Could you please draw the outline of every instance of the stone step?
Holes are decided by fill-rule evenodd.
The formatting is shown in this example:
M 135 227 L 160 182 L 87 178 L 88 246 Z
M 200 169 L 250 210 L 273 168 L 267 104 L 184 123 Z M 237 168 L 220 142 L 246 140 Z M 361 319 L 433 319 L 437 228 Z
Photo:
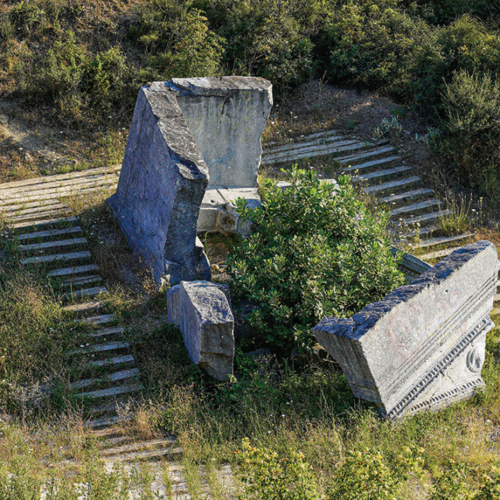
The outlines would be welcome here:
M 420 183 L 422 178 L 415 176 L 410 177 L 405 177 L 405 178 L 376 185 L 363 188 L 366 192 L 375 196 L 380 196 L 387 192 L 393 193 L 397 192 L 401 189 L 406 189 L 408 186 Z
M 448 236 L 438 237 L 426 240 L 423 241 L 413 246 L 416 248 L 420 248 L 429 247 L 445 244 L 467 239 L 473 237 L 475 233 L 467 232 L 462 234 L 454 236 Z
M 70 384 L 70 389 L 73 390 L 89 387 L 103 383 L 110 383 L 125 380 L 132 378 L 136 378 L 140 376 L 139 370 L 136 367 L 131 369 L 118 371 L 98 378 L 93 378 L 77 381 Z
M 113 436 L 123 436 L 123 429 L 120 427 L 114 426 L 116 427 L 107 427 L 102 429 L 96 430 L 91 431 L 91 436 L 97 439 L 105 438 L 107 439 L 112 437 Z
M 127 349 L 131 347 L 129 343 L 125 341 L 115 341 L 106 343 L 93 345 L 86 347 L 81 347 L 67 351 L 67 355 L 82 354 L 100 353 L 119 350 L 123 349 Z
M 33 195 L 29 195 L 14 197 L 2 200 L 0 198 L 0 203 L 21 203 L 46 200 L 57 199 L 69 196 L 74 196 L 94 193 L 103 189 L 112 190 L 115 188 L 115 184 L 106 185 L 104 186 L 96 184 L 85 189 L 76 187 L 72 188 L 65 188 L 65 190 L 60 190 L 54 193 L 49 190 L 45 191 L 43 194 Z
M 40 251 L 62 247 L 72 246 L 79 245 L 83 245 L 88 243 L 87 239 L 83 237 L 79 238 L 76 238 L 38 243 L 32 243 L 19 245 L 19 250 L 26 252 Z
M 108 367 L 115 366 L 128 365 L 135 366 L 135 361 L 133 355 L 127 354 L 129 355 L 125 355 L 117 356 L 100 360 L 91 361 L 87 363 L 88 366 L 93 367 Z
M 40 212 L 33 214 L 22 215 L 10 217 L 4 217 L 4 219 L 9 226 L 11 223 L 15 224 L 28 221 L 37 221 L 38 219 L 55 218 L 60 218 L 71 211 L 67 208 L 63 208 L 61 209 L 57 209 Z
M 266 157 L 262 159 L 262 165 L 269 165 L 277 163 L 292 162 L 302 159 L 322 156 L 326 156 L 337 153 L 362 149 L 366 147 L 365 143 L 353 141 L 345 141 L 349 143 L 344 146 L 334 145 L 330 146 L 330 145 L 324 147 L 310 148 L 310 151 L 298 151 L 294 153 L 290 153 L 289 155 L 273 156 Z
M 45 212 L 60 209 L 68 209 L 68 207 L 62 203 L 56 200 L 44 205 L 40 203 L 38 207 L 25 208 L 22 204 L 19 205 L 9 206 L 9 209 L 0 206 L 0 212 L 6 220 L 14 217 L 28 215 L 35 215 L 41 212 Z
M 396 154 L 397 153 L 395 148 L 391 146 L 384 146 L 380 147 L 376 147 L 368 150 L 364 152 L 338 157 L 335 159 L 343 165 L 350 166 L 354 166 L 371 160 Z
M 119 416 L 114 416 L 110 417 L 106 417 L 98 419 L 94 419 L 87 422 L 87 426 L 91 428 L 98 428 L 111 426 L 116 424 L 119 423 L 123 422 L 123 418 Z
M 99 270 L 98 266 L 94 264 L 88 264 L 90 265 L 77 266 L 53 270 L 48 272 L 48 276 L 53 277 L 65 276 L 81 274 L 88 272 L 97 271 Z
M 423 260 L 429 260 L 437 258 L 443 258 L 449 255 L 461 247 L 451 247 L 453 248 L 443 249 L 445 250 L 440 250 L 423 255 L 419 257 Z
M 103 176 L 100 178 L 82 178 L 77 181 L 69 183 L 62 181 L 50 182 L 33 186 L 30 189 L 28 195 L 24 189 L 20 189 L 16 187 L 9 189 L 5 189 L 0 192 L 0 198 L 5 204 L 9 202 L 11 203 L 21 198 L 25 198 L 28 196 L 31 198 L 35 198 L 39 195 L 56 194 L 72 192 L 75 192 L 76 195 L 80 189 L 86 189 L 116 184 L 119 178 L 114 175 L 110 176 Z
M 290 142 L 297 141 L 301 141 L 301 140 L 305 141 L 321 137 L 327 137 L 339 134 L 339 132 L 334 130 L 319 132 L 301 136 L 289 139 L 287 139 L 283 142 L 284 141 L 268 141 L 262 144 L 263 150 L 267 150 L 267 149 L 276 145 L 285 145 Z
M 83 319 L 82 321 L 90 325 L 100 325 L 113 322 L 117 319 L 115 314 L 106 314 L 104 315 L 100 315 Z
M 441 217 L 446 216 L 451 214 L 451 210 L 447 209 L 446 210 L 430 213 L 410 218 L 402 220 L 402 225 L 410 226 L 417 223 L 424 225 L 434 222 L 440 219 Z
M 404 173 L 408 173 L 412 171 L 411 167 L 402 166 L 396 167 L 390 169 L 373 172 L 352 177 L 352 182 L 369 181 L 378 180 L 382 179 L 386 177 L 391 177 L 400 175 Z
M 92 391 L 80 394 L 78 395 L 83 398 L 98 399 L 109 397 L 114 397 L 119 395 L 128 394 L 140 391 L 144 389 L 143 385 L 139 382 L 135 382 L 110 388 Z
M 82 177 L 71 180 L 51 180 L 48 182 L 31 185 L 28 192 L 30 196 L 40 194 L 44 191 L 52 193 L 57 191 L 53 190 L 73 188 L 77 189 L 81 188 L 85 189 L 90 185 L 107 185 L 117 183 L 119 177 L 115 174 L 109 174 L 105 175 Z M 17 195 L 26 195 L 26 188 L 22 188 L 13 186 L 13 187 L 0 190 L 0 199 L 5 200 L 16 196 Z
M 73 216 L 69 217 L 61 218 L 52 218 L 46 219 L 27 222 L 22 222 L 13 224 L 9 224 L 9 229 L 18 229 L 30 227 L 38 227 L 50 225 L 58 225 L 63 223 L 68 224 L 75 223 L 79 222 L 77 218 Z
M 264 148 L 263 152 L 263 156 L 272 155 L 277 153 L 288 152 L 296 150 L 302 148 L 326 144 L 339 141 L 346 140 L 346 137 L 341 135 L 332 135 L 332 136 L 316 138 L 310 139 L 306 141 L 302 140 L 290 142 L 285 144 L 273 147 L 268 147 Z
M 428 235 L 430 235 L 436 231 L 437 231 L 438 227 L 434 225 L 430 225 L 428 226 L 420 227 L 418 231 L 410 230 L 412 231 L 406 231 L 402 234 L 399 234 L 400 239 L 398 240 L 400 241 L 404 240 L 406 242 L 408 239 L 413 238 L 417 236 L 422 237 Z M 414 249 L 415 248 L 419 247 L 414 245 Z
M 74 299 L 85 297 L 95 297 L 100 294 L 107 293 L 107 289 L 103 286 L 98 286 L 100 287 L 95 287 L 84 289 L 77 290 L 70 292 L 65 293 L 60 295 L 59 298 L 63 300 Z
M 371 171 L 376 170 L 380 167 L 387 168 L 391 166 L 395 163 L 399 163 L 403 159 L 399 156 L 393 155 L 394 156 L 389 156 L 363 163 L 353 166 L 345 168 L 342 172 L 343 173 L 349 174 L 357 172 L 363 173 Z
M 23 187 L 32 186 L 58 180 L 59 181 L 68 181 L 82 177 L 89 177 L 114 173 L 118 175 L 122 165 L 116 165 L 111 167 L 102 167 L 67 173 L 63 174 L 59 174 L 43 177 L 39 177 L 18 181 L 0 183 L 0 194 L 4 189 L 8 189 L 14 187 Z
M 103 308 L 105 304 L 99 301 L 92 301 L 90 302 L 82 303 L 65 306 L 62 309 L 67 312 L 78 313 L 85 313 Z
M 49 202 L 41 201 L 35 201 L 27 203 L 15 203 L 10 205 L 0 204 L 0 212 L 21 210 L 31 208 L 38 208 L 46 206 L 48 204 L 56 203 L 60 203 L 59 200 L 49 200 Z
M 20 241 L 27 240 L 38 240 L 43 238 L 54 237 L 65 235 L 78 233 L 82 232 L 81 227 L 77 226 L 73 226 L 71 227 L 42 231 L 28 233 L 24 233 L 16 236 L 16 239 Z
M 95 338 L 102 337 L 116 335 L 125 333 L 124 332 L 124 328 L 120 327 L 110 327 L 106 328 L 100 329 L 89 335 L 92 337 L 97 337 Z
M 442 205 L 441 201 L 437 199 L 433 199 L 427 201 L 416 203 L 417 204 L 406 205 L 391 211 L 391 217 L 396 217 L 410 213 L 417 213 L 437 207 Z
M 434 194 L 434 190 L 426 188 L 422 188 L 397 194 L 393 194 L 389 196 L 379 199 L 379 202 L 383 203 L 394 204 L 398 204 L 402 202 L 413 200 L 429 196 Z
M 150 448 L 156 449 L 159 447 L 163 448 L 168 447 L 173 447 L 176 440 L 172 437 L 166 438 L 158 439 L 130 444 L 112 448 L 106 448 L 101 450 L 100 453 L 101 456 L 119 455 L 125 453 L 137 451 L 154 451 Z
M 34 264 L 43 264 L 50 263 L 58 261 L 81 260 L 86 260 L 91 258 L 91 254 L 87 251 L 80 252 L 76 252 L 61 254 L 54 254 L 42 256 L 38 256 L 23 258 L 20 260 L 23 265 Z
M 102 278 L 98 275 L 89 275 L 85 276 L 79 276 L 71 278 L 66 279 L 59 284 L 63 287 L 70 287 L 86 285 L 102 281 Z
M 126 461 L 129 462 L 135 461 L 154 460 L 160 460 L 167 456 L 180 455 L 183 451 L 181 447 L 171 448 L 173 447 L 168 447 L 160 449 L 151 451 L 141 451 L 121 454 L 113 456 L 106 456 L 106 462 Z M 173 497 L 177 499 L 179 497 L 175 496 Z

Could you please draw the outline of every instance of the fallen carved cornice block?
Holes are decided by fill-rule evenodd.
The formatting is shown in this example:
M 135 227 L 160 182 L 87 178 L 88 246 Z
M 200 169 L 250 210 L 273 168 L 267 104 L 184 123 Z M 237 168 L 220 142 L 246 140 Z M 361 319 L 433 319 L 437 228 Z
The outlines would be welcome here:
M 498 258 L 495 246 L 487 241 L 481 241 L 466 246 L 456 251 L 406 286 L 396 289 L 379 302 L 371 304 L 349 319 L 325 318 L 314 329 L 315 337 L 341 366 L 355 396 L 377 404 L 388 418 L 397 418 L 425 410 L 435 410 L 469 397 L 484 386 L 481 373 L 485 355 L 486 334 L 494 325 L 490 318 L 498 277 Z

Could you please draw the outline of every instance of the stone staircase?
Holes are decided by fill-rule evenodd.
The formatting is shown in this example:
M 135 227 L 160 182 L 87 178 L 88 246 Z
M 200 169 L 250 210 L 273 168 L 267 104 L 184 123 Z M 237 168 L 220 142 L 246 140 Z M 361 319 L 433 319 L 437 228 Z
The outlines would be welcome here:
M 143 389 L 137 367 L 123 328 L 115 315 L 106 310 L 105 295 L 107 291 L 96 264 L 92 262 L 91 248 L 79 224 L 78 217 L 60 199 L 66 196 L 88 194 L 98 190 L 114 188 L 118 180 L 119 168 L 105 168 L 9 183 L 0 184 L 0 220 L 6 224 L 8 235 L 16 247 L 20 264 L 27 268 L 36 268 L 48 276 L 66 312 L 72 316 L 76 325 L 84 325 L 86 341 L 66 353 L 69 363 L 75 362 L 75 371 L 68 387 L 76 398 L 87 402 L 88 424 L 100 450 L 100 456 L 110 471 L 117 462 L 124 462 L 124 472 L 131 475 L 146 462 L 153 476 L 152 490 L 158 498 L 173 498 L 187 500 L 194 498 L 213 498 L 211 491 L 217 491 L 216 498 L 236 499 L 236 492 L 230 466 L 226 463 L 213 475 L 208 474 L 204 466 L 192 469 L 188 475 L 181 461 L 182 450 L 172 437 L 149 440 L 137 439 L 123 433 L 123 421 L 117 412 L 118 406 L 126 404 Z M 142 498 L 141 491 L 130 491 L 130 498 Z
M 433 190 L 424 187 L 421 178 L 417 176 L 412 168 L 406 164 L 395 148 L 386 141 L 361 142 L 354 137 L 341 136 L 337 131 L 325 131 L 289 140 L 286 144 L 266 143 L 261 163 L 266 167 L 283 163 L 289 165 L 301 160 L 330 156 L 338 163 L 338 172 L 351 175 L 354 183 L 362 183 L 363 190 L 381 203 L 389 204 L 391 211 L 391 228 L 396 240 L 416 234 L 417 222 L 420 227 L 418 233 L 422 241 L 415 246 L 419 247 L 431 247 L 466 240 L 474 235 L 468 232 L 456 236 L 433 238 L 432 234 L 437 231 L 440 217 L 451 214 L 449 210 L 443 207 L 443 202 L 437 199 Z

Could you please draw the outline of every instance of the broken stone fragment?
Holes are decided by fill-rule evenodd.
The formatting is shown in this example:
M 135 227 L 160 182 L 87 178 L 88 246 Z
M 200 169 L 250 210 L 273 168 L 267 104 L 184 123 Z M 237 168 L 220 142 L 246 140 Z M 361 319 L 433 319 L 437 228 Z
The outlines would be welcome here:
M 485 359 L 486 334 L 494 325 L 490 317 L 497 285 L 499 263 L 495 246 L 487 241 L 479 241 L 457 250 L 409 284 L 396 289 L 379 302 L 371 304 L 349 319 L 325 318 L 312 330 L 318 341 L 341 366 L 355 396 L 376 403 L 389 418 L 398 418 L 425 410 L 435 410 L 469 397 L 485 385 L 480 373 Z
M 186 348 L 192 361 L 217 380 L 228 381 L 233 372 L 235 347 L 234 330 L 234 320 L 228 297 L 229 291 L 227 285 L 221 285 L 205 281 L 182 282 L 168 290 L 167 297 L 168 322 L 175 325 L 181 330 Z

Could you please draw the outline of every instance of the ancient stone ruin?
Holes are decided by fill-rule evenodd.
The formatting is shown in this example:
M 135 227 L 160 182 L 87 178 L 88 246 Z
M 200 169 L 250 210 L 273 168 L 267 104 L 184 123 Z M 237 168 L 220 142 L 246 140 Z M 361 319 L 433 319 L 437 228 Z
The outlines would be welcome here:
M 210 265 L 196 234 L 200 231 L 220 231 L 226 234 L 236 230 L 237 218 L 232 209 L 232 202 L 239 197 L 246 197 L 251 204 L 259 203 L 256 186 L 261 154 L 260 138 L 272 105 L 271 83 L 263 79 L 246 77 L 210 78 L 174 79 L 168 82 L 156 82 L 143 87 L 139 93 L 117 190 L 108 202 L 132 248 L 152 269 L 156 283 L 176 284 L 183 280 L 210 279 Z
M 342 367 L 355 396 L 377 404 L 388 417 L 397 418 L 424 410 L 434 410 L 471 396 L 477 390 L 485 386 L 480 373 L 484 362 L 486 334 L 494 325 L 489 316 L 495 294 L 499 268 L 496 247 L 488 241 L 480 241 L 457 250 L 409 284 L 396 289 L 381 301 L 368 306 L 350 319 L 325 318 L 313 329 L 316 338 Z
M 227 285 L 220 285 L 205 281 L 183 282 L 169 289 L 167 293 L 168 322 L 173 324 L 181 330 L 188 353 L 193 362 L 205 370 L 208 374 L 221 381 L 227 381 L 233 373 L 233 366 L 235 350 L 234 325 L 234 320 L 228 298 L 229 291 Z

